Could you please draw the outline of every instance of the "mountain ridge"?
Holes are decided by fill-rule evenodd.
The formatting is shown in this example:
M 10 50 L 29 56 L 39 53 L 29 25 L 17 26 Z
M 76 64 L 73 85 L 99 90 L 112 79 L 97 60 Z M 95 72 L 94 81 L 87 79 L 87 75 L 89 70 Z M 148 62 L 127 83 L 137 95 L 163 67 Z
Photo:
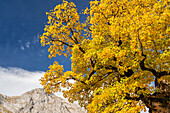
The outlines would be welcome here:
M 1 94 L 0 95 L 0 113 L 87 113 L 84 109 L 73 103 L 68 102 L 65 100 L 53 94 L 47 94 L 43 88 L 37 88 L 35 89 L 34 89 L 25 93 L 20 96 L 12 96 L 12 97 Z

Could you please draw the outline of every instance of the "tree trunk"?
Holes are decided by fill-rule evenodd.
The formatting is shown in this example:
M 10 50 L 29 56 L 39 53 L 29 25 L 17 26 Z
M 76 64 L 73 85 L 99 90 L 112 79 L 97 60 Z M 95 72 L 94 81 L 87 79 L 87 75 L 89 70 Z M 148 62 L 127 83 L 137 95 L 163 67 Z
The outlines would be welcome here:
M 148 98 L 150 104 L 149 113 L 170 113 L 170 84 L 165 82 L 166 81 L 161 81 L 159 84 L 159 89 L 161 89 L 161 91 L 159 93 L 155 92 L 155 94 L 154 94 L 149 97 Z

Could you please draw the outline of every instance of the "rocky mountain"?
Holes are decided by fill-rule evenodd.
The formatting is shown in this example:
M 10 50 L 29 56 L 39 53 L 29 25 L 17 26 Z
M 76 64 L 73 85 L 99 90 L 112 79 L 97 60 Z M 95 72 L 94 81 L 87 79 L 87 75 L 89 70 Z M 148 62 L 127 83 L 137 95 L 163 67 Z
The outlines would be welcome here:
M 53 94 L 47 94 L 44 90 L 43 88 L 39 88 L 25 93 L 20 96 L 15 96 L 11 97 L 1 94 L 0 95 L 0 113 L 86 113 L 86 111 L 77 105 L 72 103 L 70 103 L 61 98 L 56 96 Z

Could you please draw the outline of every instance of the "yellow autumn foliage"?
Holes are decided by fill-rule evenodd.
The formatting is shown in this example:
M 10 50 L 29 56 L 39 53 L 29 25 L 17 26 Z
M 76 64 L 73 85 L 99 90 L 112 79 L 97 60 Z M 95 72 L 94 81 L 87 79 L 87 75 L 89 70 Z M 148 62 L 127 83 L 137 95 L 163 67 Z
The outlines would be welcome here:
M 56 55 L 63 55 L 71 60 L 71 70 L 64 72 L 64 68 L 56 61 L 53 65 L 49 66 L 49 69 L 40 80 L 41 83 L 48 93 L 61 91 L 61 87 L 70 89 L 63 92 L 65 97 L 71 102 L 78 101 L 79 105 L 86 108 L 89 113 L 137 113 L 149 106 L 144 100 L 158 88 L 159 81 L 163 79 L 169 78 L 170 68 L 170 37 L 169 39 L 170 31 L 170 14 L 169 10 L 170 2 L 167 0 L 103 0 L 98 1 L 96 0 L 90 2 L 90 9 L 87 8 L 81 13 L 86 15 L 87 19 L 82 24 L 80 21 L 80 16 L 77 11 L 76 5 L 74 3 L 63 0 L 63 3 L 58 5 L 52 10 L 46 13 L 48 16 L 48 22 L 44 29 L 44 32 L 40 38 L 42 46 L 49 45 L 49 58 L 56 57 Z M 75 83 L 68 83 L 70 79 L 75 80 Z M 156 83 L 151 86 L 151 84 Z

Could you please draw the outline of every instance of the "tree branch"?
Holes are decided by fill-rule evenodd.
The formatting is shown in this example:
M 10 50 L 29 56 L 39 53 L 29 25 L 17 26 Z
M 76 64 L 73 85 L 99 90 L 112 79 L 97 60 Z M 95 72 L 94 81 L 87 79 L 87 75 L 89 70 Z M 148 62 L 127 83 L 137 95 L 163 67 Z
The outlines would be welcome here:
M 70 75 L 71 79 L 75 80 L 84 84 L 84 85 L 88 85 L 83 81 L 79 80 L 74 77 Z

